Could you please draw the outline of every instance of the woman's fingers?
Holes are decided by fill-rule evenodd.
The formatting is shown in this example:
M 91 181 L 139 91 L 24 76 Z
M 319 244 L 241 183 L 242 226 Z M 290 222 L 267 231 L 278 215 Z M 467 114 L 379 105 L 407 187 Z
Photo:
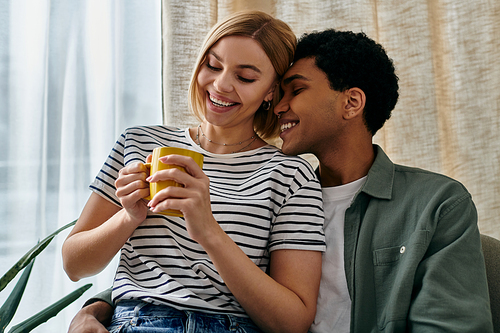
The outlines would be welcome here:
M 170 169 L 162 170 L 147 179 L 150 182 L 159 182 L 169 180 L 174 181 L 182 186 L 169 186 L 157 193 L 151 200 L 149 204 L 150 207 L 155 207 L 163 200 L 175 198 L 180 199 L 190 199 L 198 201 L 203 200 L 203 198 L 209 198 L 209 179 L 205 176 L 204 178 L 198 179 L 176 168 L 172 168 Z
M 124 207 L 134 204 L 138 201 L 148 196 L 149 194 L 149 184 L 144 181 L 135 181 L 130 183 L 123 187 L 117 187 L 116 194 L 122 203 Z
M 157 213 L 170 209 L 183 211 L 181 209 L 182 204 L 178 201 L 184 200 L 186 199 L 181 196 L 186 194 L 184 193 L 175 193 L 177 189 L 181 189 L 171 186 L 159 192 L 148 202 L 148 206 L 152 212 Z
M 128 193 L 132 191 L 132 188 L 143 188 L 147 186 L 148 184 L 146 180 L 147 176 L 147 174 L 143 172 L 140 173 L 129 174 L 125 174 L 121 175 L 116 179 L 115 184 L 115 186 L 117 190 L 117 191 L 122 189 L 126 191 L 127 191 L 128 188 Z
M 203 196 L 202 192 L 196 189 L 190 188 L 186 188 L 170 186 L 160 191 L 149 201 L 148 205 L 153 212 L 160 212 L 169 209 L 179 210 L 184 212 L 191 209 L 196 207 L 200 207 L 200 205 L 203 200 Z
M 197 179 L 189 174 L 177 168 L 173 167 L 171 168 L 157 171 L 154 175 L 152 175 L 145 180 L 148 182 L 154 182 L 152 183 L 163 181 L 172 180 L 184 186 L 185 187 L 189 186 L 191 181 Z
M 170 164 L 179 166 L 184 168 L 188 174 L 192 175 L 193 177 L 197 178 L 205 176 L 205 175 L 200 167 L 192 158 L 188 156 L 178 155 L 173 154 L 171 155 L 167 155 L 160 158 L 159 157 L 159 161 L 165 164 Z
M 120 169 L 118 178 L 115 180 L 116 194 L 121 204 L 131 217 L 134 217 L 138 219 L 145 218 L 147 211 L 147 207 L 145 203 L 142 199 L 149 195 L 149 183 L 145 180 L 148 176 L 149 172 L 145 165 L 141 163 L 135 163 Z

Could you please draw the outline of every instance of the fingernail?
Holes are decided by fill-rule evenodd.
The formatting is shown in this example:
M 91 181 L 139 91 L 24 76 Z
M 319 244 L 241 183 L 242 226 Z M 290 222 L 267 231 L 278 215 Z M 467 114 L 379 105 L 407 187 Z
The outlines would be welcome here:
M 152 176 L 150 176 L 146 178 L 147 183 L 148 182 L 151 182 Z

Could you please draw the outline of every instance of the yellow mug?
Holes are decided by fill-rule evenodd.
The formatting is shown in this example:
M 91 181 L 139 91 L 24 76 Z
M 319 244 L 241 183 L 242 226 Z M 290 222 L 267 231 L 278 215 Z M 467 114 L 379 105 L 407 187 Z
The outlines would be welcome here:
M 158 171 L 172 168 L 176 168 L 184 172 L 186 172 L 185 168 L 175 165 L 163 164 L 159 159 L 161 157 L 173 154 L 177 155 L 190 156 L 202 169 L 203 165 L 203 154 L 188 149 L 173 147 L 158 147 L 153 150 L 152 158 L 151 162 L 145 164 L 150 170 L 150 175 L 154 174 Z M 183 185 L 171 180 L 150 183 L 150 195 L 144 199 L 150 200 L 160 191 L 170 186 L 183 187 Z M 179 210 L 166 210 L 159 213 L 166 215 L 183 217 L 183 215 Z

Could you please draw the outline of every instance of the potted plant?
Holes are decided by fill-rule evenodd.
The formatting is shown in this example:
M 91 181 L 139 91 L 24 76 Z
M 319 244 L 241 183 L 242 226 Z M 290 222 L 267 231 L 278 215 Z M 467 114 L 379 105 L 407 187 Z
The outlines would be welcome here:
M 3 333 L 11 321 L 18 307 L 28 281 L 35 258 L 39 254 L 47 247 L 54 237 L 62 231 L 74 225 L 77 219 L 60 228 L 38 243 L 32 248 L 9 270 L 0 279 L 0 292 L 12 281 L 19 272 L 24 271 L 11 293 L 4 303 L 0 308 L 0 333 Z M 14 333 L 29 332 L 38 326 L 56 315 L 63 309 L 80 297 L 84 292 L 92 286 L 92 284 L 86 284 L 52 304 L 43 310 L 22 322 L 12 327 L 8 333 Z

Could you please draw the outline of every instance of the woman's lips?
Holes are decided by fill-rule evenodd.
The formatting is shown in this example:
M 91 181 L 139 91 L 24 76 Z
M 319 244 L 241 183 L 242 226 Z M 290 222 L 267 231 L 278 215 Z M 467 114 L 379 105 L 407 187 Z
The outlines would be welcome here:
M 228 102 L 221 100 L 215 97 L 209 93 L 208 94 L 209 99 L 215 106 L 222 107 L 228 107 L 233 106 L 239 103 Z

